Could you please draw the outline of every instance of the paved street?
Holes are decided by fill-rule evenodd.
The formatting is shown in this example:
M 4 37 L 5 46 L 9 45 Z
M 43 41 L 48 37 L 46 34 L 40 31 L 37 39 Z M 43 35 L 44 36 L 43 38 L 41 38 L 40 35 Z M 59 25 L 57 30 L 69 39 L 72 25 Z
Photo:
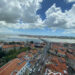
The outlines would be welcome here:
M 46 42 L 47 44 L 44 48 L 44 49 L 41 55 L 40 59 L 38 59 L 38 61 L 36 62 L 33 72 L 29 75 L 42 75 L 42 68 L 44 67 L 46 58 L 47 52 L 50 48 L 50 43 Z

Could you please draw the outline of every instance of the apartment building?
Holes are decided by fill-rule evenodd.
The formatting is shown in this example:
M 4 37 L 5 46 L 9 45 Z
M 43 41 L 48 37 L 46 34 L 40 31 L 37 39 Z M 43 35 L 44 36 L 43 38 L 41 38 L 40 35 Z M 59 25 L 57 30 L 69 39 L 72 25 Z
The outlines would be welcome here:
M 2 50 L 3 43 L 0 43 L 0 50 Z
M 16 49 L 17 50 L 21 48 L 22 47 L 23 49 L 24 45 L 21 45 L 15 44 L 13 45 L 3 45 L 2 48 L 3 51 L 8 51 Z
M 44 74 L 47 75 L 50 73 L 51 75 L 55 75 L 53 74 L 58 75 L 68 75 L 67 67 L 66 62 L 66 60 L 64 58 L 55 56 L 50 56 L 47 60 L 45 64 L 45 67 Z
M 2 67 L 0 69 L 0 75 L 24 75 L 26 69 L 27 63 L 24 61 L 19 60 L 21 59 L 16 58 L 12 60 L 6 64 Z
M 3 51 L 9 51 L 15 49 L 14 45 L 3 45 L 2 48 Z

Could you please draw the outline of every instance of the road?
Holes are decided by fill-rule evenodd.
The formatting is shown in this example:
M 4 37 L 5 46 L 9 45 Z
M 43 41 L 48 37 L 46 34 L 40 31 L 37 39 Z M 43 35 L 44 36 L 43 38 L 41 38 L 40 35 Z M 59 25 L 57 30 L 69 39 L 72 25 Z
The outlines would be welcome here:
M 38 58 L 38 61 L 36 63 L 32 73 L 29 75 L 42 75 L 42 69 L 45 65 L 45 63 L 47 52 L 50 48 L 50 43 L 47 42 L 47 45 L 45 46 L 40 58 L 39 60 Z

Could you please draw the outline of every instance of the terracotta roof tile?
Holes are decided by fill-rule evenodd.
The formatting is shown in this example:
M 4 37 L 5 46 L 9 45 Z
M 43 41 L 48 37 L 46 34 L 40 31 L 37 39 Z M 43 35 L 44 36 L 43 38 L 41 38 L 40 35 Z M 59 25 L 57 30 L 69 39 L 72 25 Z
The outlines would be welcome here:
M 21 59 L 20 61 L 17 57 L 16 59 L 14 59 L 7 64 L 5 65 L 1 68 L 0 69 L 0 75 L 10 75 L 14 70 L 18 70 L 19 71 L 26 63 L 27 62 L 23 62 L 21 63 Z M 20 62 L 21 64 L 19 64 Z
M 21 53 L 16 56 L 19 58 L 26 56 L 25 55 L 27 54 L 24 52 Z
M 65 54 L 65 51 L 62 51 L 58 49 L 58 53 Z
M 64 74 L 64 70 L 68 70 L 67 69 L 66 63 L 64 63 L 60 62 L 59 60 L 61 59 L 63 62 L 65 62 L 65 59 L 61 57 L 60 58 L 60 59 L 57 57 L 58 56 L 53 56 L 51 60 L 49 60 L 53 63 L 47 64 L 46 63 L 46 68 L 48 68 L 54 72 L 60 72 Z
M 66 54 L 69 59 L 71 59 L 75 60 L 75 56 L 71 54 L 68 53 Z

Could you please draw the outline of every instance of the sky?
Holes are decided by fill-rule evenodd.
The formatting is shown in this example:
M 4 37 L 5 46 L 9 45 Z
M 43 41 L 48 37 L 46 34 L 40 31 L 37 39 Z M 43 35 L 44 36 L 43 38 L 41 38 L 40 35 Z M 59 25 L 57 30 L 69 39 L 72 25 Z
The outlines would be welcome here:
M 33 35 L 41 35 L 56 36 L 74 36 L 75 38 L 75 0 L 0 0 L 0 34 L 18 34 Z

